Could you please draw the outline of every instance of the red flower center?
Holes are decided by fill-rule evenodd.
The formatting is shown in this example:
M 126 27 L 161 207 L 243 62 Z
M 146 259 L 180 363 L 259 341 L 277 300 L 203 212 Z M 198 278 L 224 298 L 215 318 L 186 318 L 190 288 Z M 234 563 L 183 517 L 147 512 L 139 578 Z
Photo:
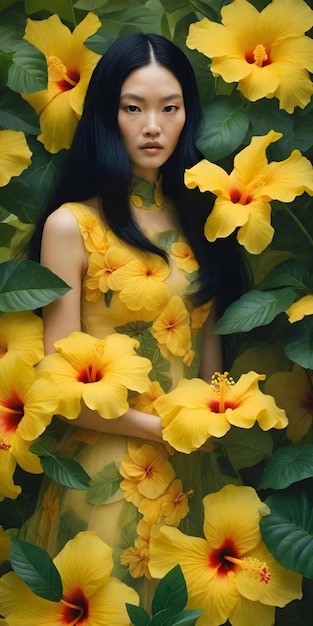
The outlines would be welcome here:
M 103 373 L 100 369 L 96 364 L 91 364 L 86 367 L 80 370 L 80 371 L 77 376 L 77 381 L 85 384 L 92 383 L 100 381 L 103 377 Z
M 61 600 L 63 607 L 62 624 L 69 626 L 74 626 L 82 623 L 88 618 L 89 610 L 89 603 L 83 592 L 80 588 L 77 588 L 69 595 L 65 597 Z
M 15 432 L 20 422 L 24 416 L 24 404 L 15 391 L 12 391 L 11 396 L 3 402 L 2 407 L 0 407 L 0 416 L 1 426 L 6 433 L 10 433 Z
M 271 60 L 269 51 L 267 50 L 263 44 L 258 44 L 254 49 L 246 52 L 245 55 L 245 60 L 250 64 L 254 64 L 261 68 L 271 64 Z
M 239 553 L 235 545 L 234 541 L 230 538 L 226 538 L 221 546 L 218 548 L 211 550 L 210 555 L 209 553 L 208 563 L 210 567 L 218 570 L 218 576 L 226 576 L 228 572 L 234 570 L 237 566 L 233 563 L 228 560 L 227 561 L 227 557 L 239 558 Z

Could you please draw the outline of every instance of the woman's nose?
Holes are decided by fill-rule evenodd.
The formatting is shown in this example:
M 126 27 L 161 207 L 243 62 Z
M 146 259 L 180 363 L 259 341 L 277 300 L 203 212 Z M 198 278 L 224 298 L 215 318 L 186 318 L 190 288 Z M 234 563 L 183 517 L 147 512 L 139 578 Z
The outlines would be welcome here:
M 161 130 L 161 129 L 158 117 L 155 113 L 150 113 L 150 114 L 146 116 L 143 129 L 143 133 L 146 135 L 156 135 L 160 134 Z

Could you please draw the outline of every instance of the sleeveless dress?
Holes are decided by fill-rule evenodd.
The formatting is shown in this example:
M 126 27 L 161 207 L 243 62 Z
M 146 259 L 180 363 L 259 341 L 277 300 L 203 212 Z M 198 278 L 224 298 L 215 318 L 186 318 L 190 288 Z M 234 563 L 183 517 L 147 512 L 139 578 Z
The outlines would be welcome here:
M 35 512 L 22 529 L 22 538 L 42 547 L 54 557 L 67 541 L 83 530 L 93 530 L 113 548 L 114 564 L 113 575 L 136 589 L 141 597 L 141 605 L 149 609 L 155 582 L 151 580 L 148 567 L 149 538 L 160 523 L 178 526 L 184 533 L 202 536 L 203 513 L 202 498 L 212 487 L 212 455 L 199 451 L 188 455 L 176 452 L 169 446 L 118 435 L 104 434 L 76 427 L 55 418 L 46 434 L 55 444 L 59 454 L 79 462 L 91 478 L 91 488 L 86 491 L 67 488 L 46 478 L 43 482 Z M 177 223 L 173 206 L 162 194 L 160 181 L 154 184 L 134 176 L 130 198 L 135 217 L 144 233 L 168 254 L 169 264 L 157 255 L 140 251 L 118 239 L 100 218 L 95 203 L 67 203 L 77 220 L 89 261 L 87 273 L 83 281 L 81 308 L 82 331 L 99 338 L 112 333 L 124 333 L 139 340 L 138 353 L 150 359 L 152 366 L 150 391 L 129 397 L 129 405 L 148 414 L 155 414 L 154 401 L 160 395 L 174 389 L 181 377 L 190 378 L 198 376 L 202 328 L 210 310 L 210 303 L 199 307 L 193 307 L 191 295 L 196 288 L 198 264 Z M 146 281 L 152 274 L 155 281 Z

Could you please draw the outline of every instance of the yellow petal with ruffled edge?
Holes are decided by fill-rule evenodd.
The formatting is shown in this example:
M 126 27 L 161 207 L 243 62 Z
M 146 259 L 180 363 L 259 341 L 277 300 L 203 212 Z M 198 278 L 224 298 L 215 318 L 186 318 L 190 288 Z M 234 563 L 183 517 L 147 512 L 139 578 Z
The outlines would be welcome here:
M 43 348 L 43 327 L 42 320 L 31 311 L 15 312 L 3 313 L 0 317 L 0 365 L 5 362 L 1 360 L 7 355 L 20 353 L 24 360 L 31 362 L 32 364 L 36 364 L 44 355 Z
M 0 130 L 0 141 L 1 145 L 0 162 L 0 187 L 7 185 L 13 176 L 19 176 L 24 170 L 28 168 L 31 162 L 32 153 L 28 146 L 24 133 L 22 131 Z
M 288 322 L 293 323 L 302 320 L 305 316 L 309 315 L 313 315 L 313 294 L 308 294 L 292 304 L 286 311 L 288 318 Z

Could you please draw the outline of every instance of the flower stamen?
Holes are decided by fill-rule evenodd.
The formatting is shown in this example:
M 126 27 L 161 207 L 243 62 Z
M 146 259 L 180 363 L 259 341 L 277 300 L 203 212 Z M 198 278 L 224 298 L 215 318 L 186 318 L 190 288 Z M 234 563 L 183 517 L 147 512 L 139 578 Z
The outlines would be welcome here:
M 268 56 L 265 48 L 263 44 L 258 44 L 253 51 L 254 63 L 259 67 L 263 67 L 266 63 L 267 60 L 268 62 Z
M 73 615 L 73 612 L 78 613 L 71 622 L 66 621 L 66 626 L 76 626 L 81 620 L 85 613 L 85 607 L 82 607 L 76 604 L 74 604 L 63 598 L 59 601 L 66 606 L 66 615 L 63 617 L 67 618 L 69 613 Z
M 239 559 L 228 555 L 224 555 L 224 559 L 230 562 L 238 565 L 246 572 L 248 576 L 254 578 L 262 583 L 268 584 L 271 578 L 271 575 L 267 566 L 266 562 L 261 562 L 257 559 L 252 557 L 244 557 L 243 559 Z
M 61 59 L 54 55 L 48 56 L 47 62 L 49 70 L 55 74 L 59 79 L 63 80 L 67 83 L 73 87 L 75 87 L 78 81 L 73 80 L 69 75 L 68 69 Z
M 219 394 L 219 398 L 218 411 L 220 413 L 225 413 L 225 397 L 228 391 L 229 387 L 235 384 L 235 383 L 232 377 L 230 377 L 229 372 L 225 372 L 222 374 L 218 372 L 215 372 L 211 380 L 211 385 L 216 393 Z

